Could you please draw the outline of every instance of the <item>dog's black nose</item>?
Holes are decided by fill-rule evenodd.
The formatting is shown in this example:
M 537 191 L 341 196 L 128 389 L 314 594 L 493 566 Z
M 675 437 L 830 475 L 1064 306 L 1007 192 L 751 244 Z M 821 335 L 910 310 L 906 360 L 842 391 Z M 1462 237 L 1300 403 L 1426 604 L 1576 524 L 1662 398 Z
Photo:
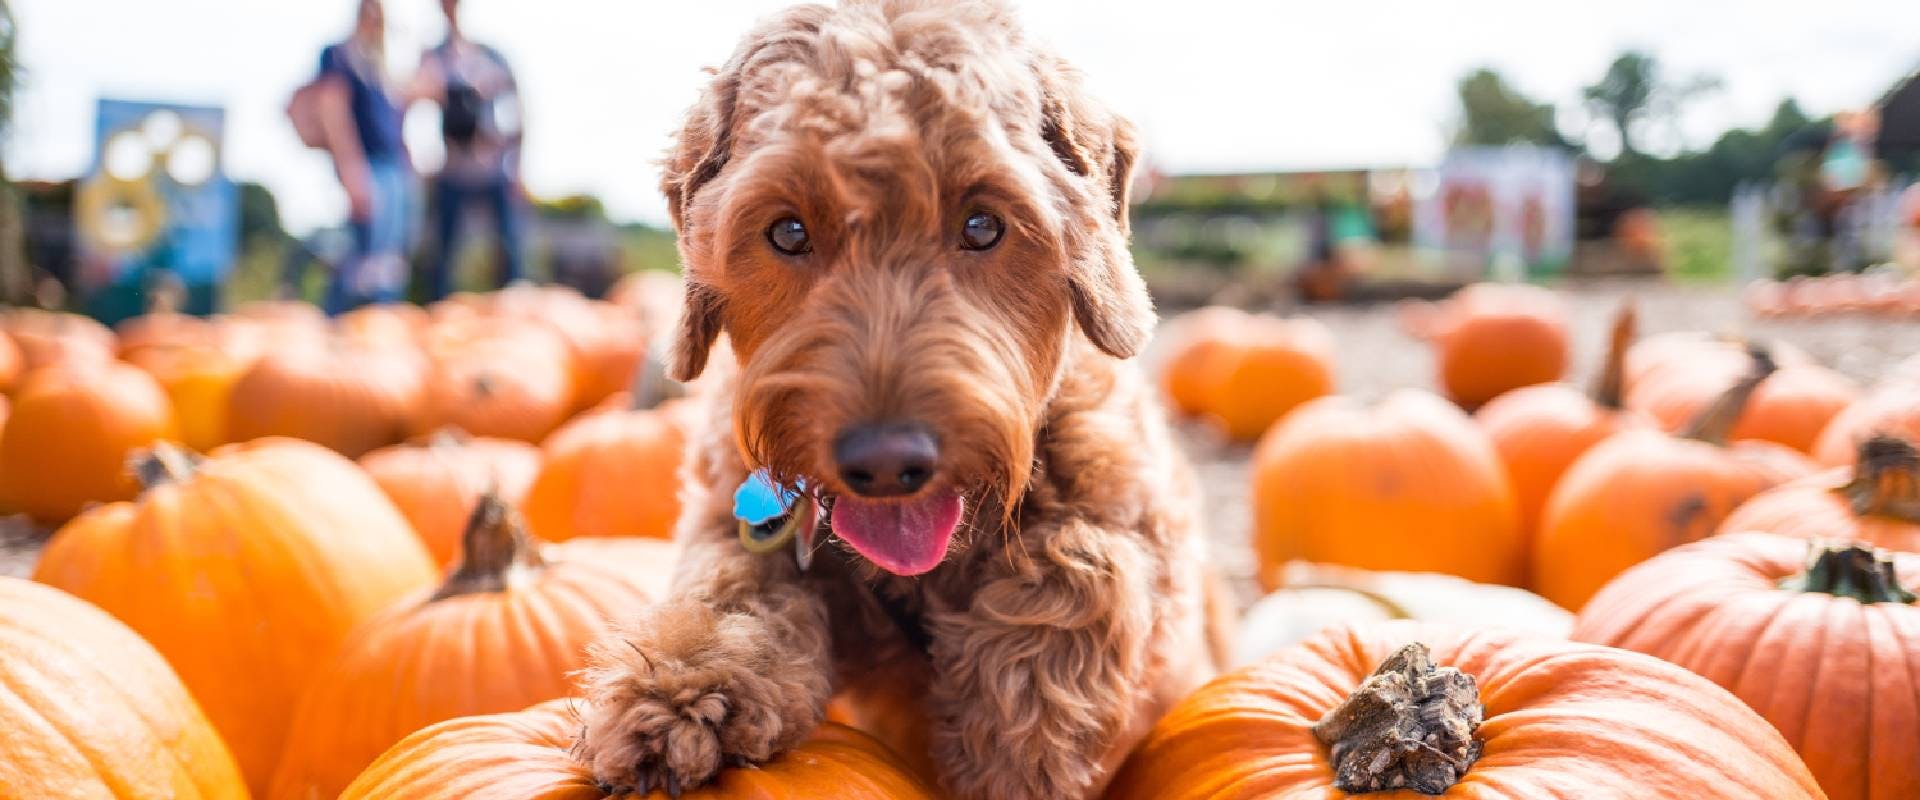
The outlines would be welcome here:
M 844 429 L 835 440 L 833 452 L 841 479 L 852 491 L 864 497 L 886 497 L 906 495 L 916 492 L 933 477 L 938 461 L 938 445 L 931 431 L 919 424 L 890 422 L 861 424 Z

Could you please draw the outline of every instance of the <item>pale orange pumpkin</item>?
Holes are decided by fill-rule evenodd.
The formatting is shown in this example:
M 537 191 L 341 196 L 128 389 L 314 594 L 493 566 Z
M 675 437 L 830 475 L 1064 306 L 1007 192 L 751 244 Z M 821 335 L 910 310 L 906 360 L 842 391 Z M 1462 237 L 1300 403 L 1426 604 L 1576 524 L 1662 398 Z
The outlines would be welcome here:
M 443 566 L 453 562 L 471 510 L 485 492 L 495 492 L 511 505 L 520 503 L 539 468 L 539 448 L 513 440 L 470 437 L 461 432 L 449 430 L 436 433 L 423 443 L 394 445 L 376 450 L 360 458 L 360 465 L 406 517 L 437 563 Z
M 22 373 L 43 367 L 87 362 L 94 363 L 113 360 L 116 341 L 111 330 L 91 318 L 76 314 L 23 308 L 10 310 L 0 316 L 0 329 L 10 337 L 21 353 Z
M 1623 305 L 1614 320 L 1608 352 L 1590 394 L 1563 384 L 1543 384 L 1515 389 L 1497 397 L 1475 412 L 1475 420 L 1488 436 L 1505 469 L 1517 497 L 1523 528 L 1530 540 L 1541 524 L 1541 517 L 1551 491 L 1575 460 L 1595 445 L 1628 425 L 1641 424 L 1639 416 L 1624 412 L 1621 395 L 1624 356 L 1635 335 L 1638 316 L 1631 304 Z
M 151 375 L 166 393 L 173 407 L 180 441 L 192 450 L 205 451 L 229 442 L 227 434 L 229 400 L 235 385 L 251 364 L 213 345 L 204 344 L 149 344 L 130 351 L 126 360 Z
M 1832 419 L 1821 433 L 1812 451 L 1815 460 L 1824 465 L 1841 466 L 1853 464 L 1862 443 L 1875 434 L 1888 434 L 1920 442 L 1920 384 L 1895 378 L 1878 387 L 1844 409 Z
M 1880 434 L 1865 441 L 1854 466 L 1838 468 L 1766 490 L 1737 507 L 1720 526 L 1721 533 L 1765 532 L 1812 540 L 1859 541 L 1894 550 L 1920 553 L 1920 453 L 1911 441 Z
M 1676 436 L 1650 429 L 1628 429 L 1593 447 L 1573 464 L 1551 494 L 1533 552 L 1533 588 L 1541 595 L 1574 611 L 1613 576 L 1663 551 L 1710 535 L 1736 506 L 1764 490 L 1811 473 L 1812 467 L 1803 456 L 1784 446 L 1762 441 L 1728 442 L 1728 433 L 1758 385 L 1775 369 L 1764 349 L 1752 352 L 1750 372 Z
M 1756 440 L 1776 442 L 1804 453 L 1811 451 L 1821 431 L 1834 416 L 1860 396 L 1859 387 L 1847 377 L 1794 355 L 1757 388 L 1729 435 L 1732 440 Z M 1691 353 L 1674 353 L 1672 363 L 1646 365 L 1644 375 L 1634 383 L 1626 398 L 1628 407 L 1652 417 L 1666 430 L 1675 431 L 1698 414 L 1746 373 L 1748 358 L 1737 342 L 1698 339 Z
M 1435 796 L 1457 800 L 1593 800 L 1621 798 L 1820 800 L 1822 792 L 1787 742 L 1747 706 L 1709 681 L 1663 661 L 1621 650 L 1508 631 L 1450 629 L 1406 621 L 1331 629 L 1252 666 L 1221 676 L 1192 693 L 1157 722 L 1112 781 L 1106 800 L 1219 800 L 1246 798 L 1418 800 Z
M 433 565 L 405 521 L 367 477 L 350 462 L 314 444 L 281 438 L 223 447 L 201 461 L 163 442 L 134 464 L 146 487 L 136 500 L 95 507 L 61 528 L 48 542 L 33 577 L 90 601 L 127 623 L 166 656 L 231 748 L 254 794 L 263 794 L 273 773 L 300 692 L 357 624 L 433 579 Z
M 120 358 L 131 361 L 134 354 L 145 348 L 162 346 L 167 347 L 189 346 L 206 344 L 212 334 L 212 326 L 207 320 L 189 315 L 171 312 L 152 312 L 120 322 L 115 329 L 117 352 Z
M 204 798 L 208 800 L 245 800 L 248 791 L 231 753 L 168 663 L 141 637 L 102 610 L 58 590 L 26 580 L 0 576 L 0 685 L 8 686 L 7 702 L 0 703 L 0 792 L 11 798 Z
M 567 700 L 555 700 L 519 712 L 452 719 L 412 734 L 381 756 L 341 796 L 341 800 L 529 800 L 609 800 L 620 796 L 598 788 L 592 774 L 569 754 L 581 725 Z M 839 800 L 930 800 L 937 794 L 911 775 L 883 744 L 853 729 L 827 722 L 796 749 L 760 766 L 724 768 L 711 784 L 680 793 L 681 800 L 753 800 L 823 798 Z M 667 793 L 658 790 L 648 798 L 665 798 Z
M 576 409 L 588 408 L 604 401 L 632 384 L 647 354 L 649 343 L 648 331 L 640 316 L 632 310 L 606 303 L 594 303 L 589 307 L 597 323 L 573 342 L 579 368 L 576 383 Z
M 1873 800 L 1920 797 L 1920 668 L 1915 632 L 1920 630 L 1920 606 L 1915 606 L 1915 590 L 1920 590 L 1920 554 L 1876 552 L 1850 543 L 1818 543 L 1761 533 L 1739 533 L 1716 537 L 1665 553 L 1622 574 L 1592 599 L 1576 618 L 1573 638 L 1647 653 L 1678 664 L 1728 689 L 1761 714 L 1791 741 L 1832 800 Z
M 336 328 L 347 339 L 375 346 L 417 346 L 423 342 L 430 327 L 430 316 L 423 308 L 407 303 L 386 303 L 363 306 L 341 315 L 333 321 Z
M 421 413 L 424 366 L 418 354 L 408 349 L 376 347 L 334 339 L 324 344 L 292 345 L 271 350 L 250 366 L 233 387 L 228 404 L 227 435 L 236 442 L 271 436 L 288 436 L 318 443 L 355 458 L 373 449 L 403 440 Z
M 647 536 L 670 539 L 679 514 L 678 475 L 687 439 L 685 412 L 672 402 L 655 409 L 610 409 L 591 412 L 568 423 L 542 444 L 542 464 L 521 505 L 535 536 L 548 541 L 563 541 L 583 536 Z
M 359 626 L 302 695 L 269 797 L 292 800 L 336 796 L 376 757 L 415 730 L 457 717 L 510 711 L 573 693 L 572 673 L 586 666 L 585 649 L 614 620 L 630 617 L 665 592 L 675 557 L 671 542 L 630 540 L 624 553 L 583 540 L 545 547 L 527 538 L 516 515 L 500 497 L 486 493 L 473 508 L 459 560 L 439 588 L 410 596 Z
M 1339 396 L 1312 401 L 1294 411 L 1263 438 L 1253 454 L 1252 489 L 1261 582 L 1269 591 L 1279 585 L 1277 571 L 1292 559 L 1384 570 L 1444 572 L 1484 583 L 1524 585 L 1526 548 L 1514 492 L 1488 439 L 1459 409 L 1426 392 L 1400 390 L 1369 411 Z
M 1520 284 L 1481 283 L 1469 285 L 1434 307 L 1408 306 L 1402 313 L 1403 324 L 1412 335 L 1431 342 L 1435 350 L 1439 383 L 1447 396 L 1469 411 L 1514 388 L 1560 380 L 1571 359 L 1565 302 L 1551 290 Z
M 574 408 L 573 357 L 565 342 L 551 332 L 525 324 L 507 324 L 492 333 L 469 332 L 444 338 L 429 347 L 430 367 L 426 376 L 423 405 L 413 424 L 417 434 L 452 426 L 476 435 L 538 443 L 563 422 Z M 497 323 L 475 322 L 490 327 Z
M 24 358 L 19 347 L 10 336 L 0 334 L 0 395 L 8 394 L 14 389 L 25 370 Z
M 30 372 L 14 396 L 10 420 L 0 438 L 0 508 L 25 513 L 44 525 L 64 522 L 90 504 L 128 499 L 135 495 L 138 486 L 126 469 L 126 461 L 135 450 L 177 435 L 173 412 L 165 392 L 143 371 L 121 362 L 73 362 Z

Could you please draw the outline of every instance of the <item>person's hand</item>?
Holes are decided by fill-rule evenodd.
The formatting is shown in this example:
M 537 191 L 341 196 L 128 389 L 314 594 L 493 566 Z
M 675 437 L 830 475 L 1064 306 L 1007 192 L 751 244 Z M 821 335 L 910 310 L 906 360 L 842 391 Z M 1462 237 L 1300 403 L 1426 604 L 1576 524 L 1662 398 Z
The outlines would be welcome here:
M 348 197 L 350 219 L 365 222 L 371 218 L 373 211 L 373 193 L 371 177 L 363 170 L 348 172 L 342 175 L 342 185 Z

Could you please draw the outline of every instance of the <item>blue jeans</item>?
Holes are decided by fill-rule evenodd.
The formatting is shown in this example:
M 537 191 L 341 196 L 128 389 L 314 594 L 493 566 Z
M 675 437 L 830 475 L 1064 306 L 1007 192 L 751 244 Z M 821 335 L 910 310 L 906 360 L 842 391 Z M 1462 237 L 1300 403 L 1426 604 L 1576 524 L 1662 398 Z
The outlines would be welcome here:
M 435 207 L 437 246 L 428 272 L 430 301 L 446 298 L 453 290 L 453 260 L 458 248 L 459 225 L 463 212 L 469 203 L 480 202 L 492 216 L 498 234 L 499 270 L 495 284 L 496 288 L 518 280 L 524 276 L 521 249 L 522 224 L 511 181 L 504 175 L 476 178 L 442 176 L 434 178 Z
M 368 166 L 371 187 L 371 209 L 367 219 L 350 221 L 354 249 L 335 272 L 324 299 L 327 313 L 336 315 L 367 304 L 398 301 L 404 293 L 408 271 L 406 259 L 409 220 L 412 214 L 411 191 L 412 173 L 404 158 L 383 157 L 369 159 Z

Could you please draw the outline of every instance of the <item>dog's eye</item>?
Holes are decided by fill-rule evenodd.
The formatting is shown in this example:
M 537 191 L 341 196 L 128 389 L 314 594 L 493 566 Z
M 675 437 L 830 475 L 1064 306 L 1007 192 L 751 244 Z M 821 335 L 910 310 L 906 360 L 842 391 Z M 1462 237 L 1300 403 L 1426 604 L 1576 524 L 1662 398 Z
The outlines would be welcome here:
M 774 222 L 767 231 L 766 235 L 769 242 L 777 251 L 789 255 L 803 255 L 812 251 L 812 246 L 808 232 L 804 224 L 796 218 L 787 217 Z
M 961 230 L 962 245 L 964 249 L 980 251 L 992 248 L 1000 241 L 1005 231 L 1005 225 L 1002 219 L 995 215 L 985 212 L 975 212 L 965 219 Z

